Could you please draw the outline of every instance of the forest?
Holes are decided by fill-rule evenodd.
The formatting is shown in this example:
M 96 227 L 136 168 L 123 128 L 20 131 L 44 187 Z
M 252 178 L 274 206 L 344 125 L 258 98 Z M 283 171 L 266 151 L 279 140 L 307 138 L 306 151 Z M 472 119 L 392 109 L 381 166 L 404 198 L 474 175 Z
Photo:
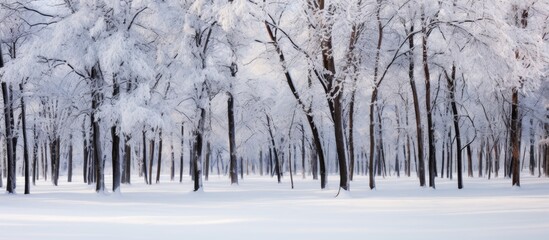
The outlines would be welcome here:
M 152 185 L 166 179 L 181 183 L 188 175 L 194 191 L 202 191 L 211 175 L 222 176 L 228 184 L 237 185 L 251 176 L 269 176 L 278 183 L 289 178 L 292 186 L 303 178 L 313 178 L 318 189 L 325 189 L 329 181 L 338 181 L 339 191 L 350 191 L 357 180 L 366 181 L 369 189 L 375 189 L 385 177 L 412 178 L 418 188 L 436 188 L 438 182 L 449 178 L 456 189 L 468 188 L 464 178 L 507 178 L 509 187 L 520 186 L 524 174 L 547 179 L 549 172 L 549 1 L 543 0 L 299 0 L 0 0 L 0 75 L 2 95 L 0 150 L 0 185 L 8 193 L 30 193 L 37 181 L 48 181 L 55 186 L 62 182 L 77 182 L 94 186 L 96 192 L 124 192 L 124 187 L 137 182 Z M 23 186 L 16 185 L 18 177 L 24 177 Z

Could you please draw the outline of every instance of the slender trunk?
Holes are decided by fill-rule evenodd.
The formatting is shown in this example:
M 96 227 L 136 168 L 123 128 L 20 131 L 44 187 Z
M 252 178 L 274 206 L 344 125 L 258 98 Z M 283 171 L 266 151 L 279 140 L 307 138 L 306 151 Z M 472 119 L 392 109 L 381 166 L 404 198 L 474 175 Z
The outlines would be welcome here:
M 278 183 L 281 183 L 281 175 L 279 158 L 278 153 L 275 142 L 274 137 L 271 126 L 269 116 L 266 115 L 267 121 L 267 125 L 271 140 L 272 148 L 274 153 L 275 163 L 275 170 L 277 175 L 277 179 Z
M 148 184 L 149 184 L 147 172 L 147 148 L 146 133 L 144 130 L 142 133 L 142 146 L 143 150 L 142 161 L 142 172 L 144 176 L 145 183 Z
M 132 149 L 130 143 L 129 144 L 130 138 L 128 135 L 125 135 L 124 146 L 124 170 L 125 176 L 123 177 L 124 183 L 129 184 L 131 183 L 131 153 Z
M 428 147 L 429 178 L 429 187 L 435 188 L 435 173 L 436 154 L 434 134 L 434 130 L 432 116 L 431 97 L 430 90 L 431 92 L 430 83 L 430 71 L 428 61 L 427 36 L 427 23 L 425 18 L 425 14 L 426 13 L 422 12 L 421 21 L 422 19 L 422 58 L 423 68 L 425 79 L 425 98 L 427 119 Z
M 304 129 L 302 124 L 301 126 L 302 134 L 301 149 L 301 153 L 302 177 L 304 179 L 306 178 L 306 174 L 305 159 L 305 134 Z
M 33 126 L 33 140 L 34 138 L 33 145 L 33 177 L 32 181 L 34 186 L 36 184 L 36 180 L 39 176 L 38 165 L 38 150 L 39 146 L 38 137 L 36 129 L 36 121 L 35 119 Z
M 288 150 L 289 148 L 288 153 L 288 163 L 290 176 L 291 184 L 291 188 L 294 189 L 293 175 L 292 170 L 292 161 L 291 148 L 289 144 Z M 295 162 L 295 159 L 294 160 Z
M 228 98 L 227 102 L 228 106 L 228 118 L 229 130 L 228 128 L 229 136 L 229 145 L 230 161 L 229 166 L 230 164 L 230 176 L 231 184 L 238 184 L 237 163 L 237 159 L 235 133 L 234 110 L 234 108 L 233 97 L 231 93 L 228 93 Z
M 535 137 L 534 128 L 533 119 L 530 119 L 530 141 L 529 160 L 529 167 L 530 173 L 533 177 L 535 174 L 535 154 L 534 149 Z
M 111 128 L 112 147 L 111 151 L 112 161 L 112 169 L 113 181 L 112 186 L 113 192 L 119 192 L 120 184 L 121 180 L 120 173 L 120 136 L 117 132 L 117 128 L 118 122 L 117 121 Z M 114 82 L 113 87 L 113 100 L 115 100 L 119 97 L 120 87 L 115 75 L 112 82 Z
M 483 176 L 482 172 L 483 166 L 483 151 L 485 143 L 484 144 L 484 139 L 483 139 L 480 144 L 478 152 L 478 177 L 482 177 Z
M 198 125 L 193 134 L 194 135 L 193 158 L 193 165 L 194 191 L 197 191 L 203 188 L 202 183 L 202 158 L 203 136 L 205 117 L 205 109 L 201 108 L 200 111 L 200 117 Z
M 468 162 L 467 164 L 468 174 L 469 177 L 473 177 L 473 171 L 472 154 L 472 150 L 470 146 L 470 144 L 468 144 L 466 148 L 467 152 Z M 497 175 L 497 172 L 496 173 Z
M 157 168 L 156 179 L 156 183 L 159 183 L 160 181 L 161 166 L 162 160 L 162 147 L 163 143 L 162 134 L 162 129 L 160 129 L 159 132 L 159 140 L 158 153 Z
M 8 88 L 6 82 L 2 81 L 1 85 L 2 89 L 2 93 L 4 104 L 4 115 L 5 129 L 7 156 L 7 176 L 6 191 L 11 194 L 15 193 L 16 183 L 15 159 L 13 159 L 13 150 L 14 152 L 12 137 L 12 127 L 10 119 L 11 119 L 11 112 L 9 109 L 11 105 L 9 97 Z M 0 58 L 0 63 L 3 68 L 3 63 Z M 2 53 L 0 52 L 0 57 Z M 1 52 L 1 48 L 0 46 L 0 50 Z
M 30 175 L 29 168 L 30 168 L 28 152 L 27 140 L 26 127 L 26 112 L 24 98 L 24 88 L 22 83 L 20 84 L 21 98 L 20 96 L 21 104 L 22 128 L 23 140 L 23 153 L 24 161 L 25 183 L 24 194 L 30 194 Z M 71 171 L 72 165 L 71 167 L 72 162 L 69 162 L 69 171 L 70 171 Z M 70 176 L 70 172 L 69 173 L 69 177 Z
M 456 145 L 457 165 L 458 189 L 463 189 L 462 168 L 462 155 L 461 138 L 459 124 L 459 115 L 456 102 L 455 95 L 456 70 L 456 66 L 452 65 L 451 75 L 446 74 L 447 85 L 449 93 L 450 98 L 450 102 L 453 115 L 453 121 L 455 136 Z
M 206 144 L 206 148 L 205 165 L 204 170 L 205 170 L 204 174 L 206 182 L 207 180 L 208 182 L 209 174 L 210 163 L 211 153 L 211 146 L 209 140 Z
M 152 184 L 152 177 L 153 171 L 152 173 L 154 159 L 155 143 L 155 137 L 153 134 L 153 138 L 149 141 L 149 167 L 148 171 L 149 169 L 148 177 L 149 175 L 148 183 L 151 184 Z M 154 131 L 153 132 L 154 134 Z
M 512 171 L 512 186 L 520 186 L 520 168 L 519 164 L 520 152 L 520 141 L 519 143 L 520 136 L 520 132 L 519 127 L 520 129 L 521 121 L 519 115 L 519 93 L 517 88 L 513 88 L 512 91 L 511 119 L 510 133 L 511 137 L 511 149 L 512 153 L 511 157 Z
M 170 175 L 170 181 L 174 181 L 175 175 L 175 157 L 173 141 L 173 134 L 171 134 L 170 146 L 171 154 L 171 158 Z
M 180 151 L 180 161 L 179 182 L 181 183 L 183 178 L 184 162 L 184 125 L 182 122 L 181 127 L 181 139 L 180 144 L 181 142 Z
M 89 154 L 88 139 L 86 131 L 87 132 L 88 131 L 86 127 L 86 122 L 85 117 L 82 126 L 83 147 L 83 175 L 84 183 L 87 183 L 88 181 L 88 174 L 89 168 L 88 164 Z

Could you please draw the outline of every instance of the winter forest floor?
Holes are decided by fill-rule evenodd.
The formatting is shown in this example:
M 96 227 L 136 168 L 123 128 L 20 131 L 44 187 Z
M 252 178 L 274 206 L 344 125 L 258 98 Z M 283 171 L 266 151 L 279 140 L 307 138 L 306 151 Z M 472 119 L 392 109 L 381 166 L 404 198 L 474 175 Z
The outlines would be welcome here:
M 373 191 L 369 190 L 367 177 L 358 177 L 351 184 L 351 192 L 335 198 L 338 180 L 336 176 L 329 176 L 329 190 L 320 190 L 318 181 L 296 177 L 294 190 L 290 189 L 289 176 L 284 177 L 282 184 L 277 184 L 275 178 L 245 176 L 238 186 L 230 186 L 227 177 L 210 176 L 210 181 L 204 183 L 204 192 L 191 192 L 191 180 L 186 175 L 182 184 L 163 178 L 160 184 L 144 185 L 142 179 L 134 175 L 132 185 L 122 185 L 121 194 L 96 194 L 93 187 L 78 181 L 73 183 L 61 182 L 57 188 L 49 182 L 39 181 L 31 190 L 32 195 L 23 195 L 23 179 L 18 179 L 18 195 L 0 194 L 0 239 L 56 239 L 226 239 L 404 239 L 546 239 L 549 233 L 549 179 L 532 177 L 523 172 L 522 188 L 512 188 L 510 179 L 465 178 L 465 188 L 458 191 L 455 180 L 437 179 L 437 189 L 419 188 L 417 178 L 376 177 L 378 188 Z M 107 175 L 107 188 L 110 187 Z

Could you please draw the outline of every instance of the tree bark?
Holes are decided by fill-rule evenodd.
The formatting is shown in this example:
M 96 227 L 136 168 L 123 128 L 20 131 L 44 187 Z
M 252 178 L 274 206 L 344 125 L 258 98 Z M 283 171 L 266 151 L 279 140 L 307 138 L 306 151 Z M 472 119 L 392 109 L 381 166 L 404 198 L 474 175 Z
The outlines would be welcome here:
M 175 175 L 175 157 L 173 141 L 173 134 L 171 134 L 170 148 L 171 150 L 171 158 L 170 175 L 170 181 L 174 181 Z
M 104 192 L 104 170 L 101 147 L 100 120 L 101 119 L 96 119 L 96 114 L 103 100 L 103 96 L 100 90 L 102 85 L 103 79 L 102 73 L 98 63 L 97 62 L 91 71 L 92 91 L 92 106 L 91 119 L 93 140 L 92 141 L 94 164 L 95 172 L 96 188 L 96 192 Z
M 267 125 L 270 136 L 272 148 L 274 153 L 275 165 L 275 170 L 277 175 L 277 179 L 278 183 L 281 183 L 281 178 L 280 163 L 277 149 L 274 137 L 271 126 L 270 119 L 268 115 L 266 115 L 267 121 Z
M 510 131 L 511 139 L 510 137 L 511 143 L 511 150 L 512 152 L 511 157 L 512 181 L 512 185 L 520 187 L 520 145 L 519 141 L 520 135 L 519 130 L 521 122 L 519 115 L 519 93 L 516 87 L 512 89 L 511 117 L 511 122 Z
M 142 170 L 144 177 L 145 183 L 148 184 L 149 184 L 149 182 L 147 172 L 147 149 L 146 132 L 147 131 L 143 130 L 142 135 L 142 141 L 143 147 L 142 145 L 143 150 L 142 161 Z
M 113 179 L 112 192 L 119 192 L 120 184 L 121 180 L 120 175 L 120 137 L 118 132 L 117 134 L 117 130 L 118 120 L 111 128 L 112 147 L 111 151 L 112 163 L 112 171 Z M 115 75 L 113 79 L 113 100 L 115 100 L 119 97 L 120 87 Z
M 163 143 L 162 134 L 162 129 L 160 129 L 159 132 L 159 138 L 158 155 L 157 166 L 156 181 L 157 185 L 160 181 L 161 166 L 162 160 L 162 147 Z
M 184 157 L 184 125 L 182 122 L 181 127 L 181 138 L 180 145 L 181 143 L 180 150 L 181 148 L 180 155 L 180 161 L 179 182 L 181 183 L 183 179 Z
M 20 99 L 21 103 L 22 126 L 23 142 L 23 147 L 24 167 L 25 183 L 24 194 L 30 194 L 30 175 L 29 168 L 30 168 L 28 152 L 27 140 L 26 127 L 26 109 L 24 99 L 24 90 L 23 83 L 22 83 L 18 86 L 20 87 L 21 95 Z
M 227 92 L 228 98 L 227 102 L 228 106 L 228 117 L 229 147 L 230 159 L 229 168 L 231 184 L 238 184 L 237 163 L 236 143 L 235 138 L 235 133 L 234 110 L 234 106 L 232 93 Z
M 82 126 L 83 147 L 83 175 L 84 183 L 87 183 L 88 181 L 89 162 L 88 164 L 89 157 L 89 153 L 88 140 L 87 133 L 88 131 L 86 127 L 86 122 L 85 118 L 84 118 Z
M 463 189 L 462 168 L 462 155 L 461 138 L 459 124 L 459 115 L 456 102 L 455 95 L 456 70 L 456 66 L 452 65 L 451 75 L 449 77 L 446 72 L 446 77 L 450 100 L 451 107 L 453 115 L 453 121 L 455 136 L 456 144 L 457 166 L 458 189 Z
M 425 175 L 424 150 L 423 133 L 421 119 L 421 113 L 419 105 L 419 99 L 416 86 L 414 74 L 415 68 L 413 49 L 415 48 L 414 39 L 413 35 L 408 39 L 409 47 L 409 71 L 408 71 L 413 101 L 416 123 L 417 147 L 417 159 L 415 155 L 414 158 L 417 162 L 416 166 L 421 187 L 425 187 Z M 414 25 L 411 25 L 410 29 L 410 33 L 414 33 Z
M 434 134 L 434 130 L 432 116 L 431 98 L 430 75 L 430 71 L 428 61 L 427 34 L 427 23 L 425 17 L 424 8 L 421 16 L 422 26 L 422 58 L 423 68 L 425 79 L 425 95 L 427 120 L 428 134 L 428 152 L 429 174 L 429 187 L 435 188 L 436 164 L 436 154 Z
M 13 150 L 14 152 L 12 137 L 12 127 L 10 119 L 11 119 L 11 112 L 9 109 L 11 105 L 9 97 L 8 88 L 6 82 L 2 81 L 1 83 L 3 100 L 4 102 L 4 115 L 5 129 L 7 156 L 7 176 L 6 191 L 11 194 L 15 194 L 16 182 L 16 170 L 15 172 L 16 166 L 15 159 L 13 159 Z M 0 62 L 3 68 L 3 63 L 1 60 Z M 1 55 L 1 46 L 0 49 L 0 57 Z
M 149 141 L 149 170 L 148 177 L 149 177 L 148 181 L 149 185 L 152 184 L 152 179 L 153 171 L 152 173 L 154 159 L 155 143 L 155 137 L 153 134 L 153 138 Z M 154 129 L 153 132 L 154 134 Z
M 193 155 L 193 165 L 194 191 L 198 191 L 198 190 L 202 189 L 202 175 L 201 177 L 202 171 L 202 158 L 203 136 L 205 116 L 205 109 L 200 108 L 200 117 L 197 128 L 193 132 L 194 138 Z

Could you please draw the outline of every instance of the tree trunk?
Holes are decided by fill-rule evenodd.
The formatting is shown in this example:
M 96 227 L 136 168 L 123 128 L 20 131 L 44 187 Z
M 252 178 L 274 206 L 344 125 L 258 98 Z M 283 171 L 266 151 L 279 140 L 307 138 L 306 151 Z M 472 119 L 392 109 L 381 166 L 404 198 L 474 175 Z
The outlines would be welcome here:
M 88 164 L 89 157 L 89 153 L 88 140 L 87 133 L 88 131 L 86 127 L 86 122 L 85 117 L 82 126 L 83 147 L 83 175 L 84 183 L 87 183 L 88 181 L 89 162 Z
M 72 138 L 72 134 L 70 134 L 69 137 L 69 142 L 68 159 L 68 171 L 67 176 L 68 174 L 67 180 L 68 182 L 72 182 L 73 168 L 73 149 Z
M 98 62 L 96 65 L 92 68 L 91 72 L 92 90 L 92 107 L 91 118 L 93 141 L 92 141 L 94 164 L 95 172 L 96 188 L 96 192 L 104 192 L 104 170 L 102 153 L 101 148 L 100 120 L 101 119 L 96 119 L 96 114 L 98 111 L 99 107 L 102 103 L 103 97 L 101 93 L 99 92 L 103 81 L 103 77 Z
M 473 170 L 472 155 L 472 151 L 469 143 L 466 148 L 467 149 L 468 165 L 467 163 L 468 175 L 469 177 L 473 177 Z M 497 175 L 497 172 L 496 173 Z
M 533 177 L 535 174 L 535 154 L 534 150 L 535 136 L 533 120 L 531 117 L 530 122 L 530 141 L 529 160 L 529 167 L 530 173 Z
M 39 176 L 38 165 L 38 150 L 39 146 L 38 137 L 36 129 L 36 121 L 33 122 L 35 122 L 33 125 L 33 137 L 34 141 L 33 142 L 33 178 L 32 180 L 34 186 L 36 184 L 36 180 Z
M 142 161 L 142 170 L 144 177 L 145 183 L 148 184 L 149 184 L 149 182 L 147 172 L 147 151 L 146 131 L 143 130 L 142 135 L 142 141 L 143 147 L 142 145 L 143 150 Z
M 423 133 L 421 119 L 421 114 L 419 104 L 419 99 L 416 86 L 414 74 L 415 68 L 413 49 L 415 48 L 414 42 L 414 38 L 413 36 L 408 39 L 410 55 L 409 56 L 409 71 L 408 71 L 413 100 L 416 123 L 417 147 L 417 159 L 415 154 L 414 157 L 417 163 L 416 166 L 416 171 L 418 174 L 421 188 L 425 186 L 425 175 L 424 150 Z M 412 24 L 410 28 L 410 33 L 414 33 L 414 27 Z
M 293 175 L 292 170 L 292 160 L 291 149 L 291 145 L 289 145 L 288 150 L 288 163 L 290 176 L 291 184 L 291 189 L 294 189 Z M 294 161 L 295 163 L 295 158 Z
M 451 107 L 453 115 L 453 121 L 455 136 L 456 144 L 457 166 L 458 185 L 458 189 L 463 189 L 462 168 L 462 155 L 461 138 L 459 124 L 459 115 L 456 102 L 455 95 L 456 70 L 455 65 L 452 65 L 451 75 L 446 74 L 447 85 L 449 93 Z
M 519 93 L 517 88 L 513 88 L 512 91 L 511 119 L 510 133 L 511 137 L 511 147 L 512 155 L 511 153 L 512 185 L 515 186 L 520 186 L 520 145 L 519 140 L 520 136 L 520 132 L 519 127 L 520 129 L 521 121 L 519 115 Z
M 197 128 L 193 132 L 194 138 L 193 155 L 193 165 L 194 191 L 198 191 L 198 190 L 202 189 L 202 175 L 201 177 L 202 171 L 202 156 L 203 136 L 205 116 L 205 109 L 200 108 L 200 117 L 199 122 Z
M 162 129 L 160 129 L 159 132 L 159 138 L 158 155 L 157 166 L 156 181 L 157 185 L 160 181 L 161 166 L 162 160 L 162 147 L 163 143 L 162 134 Z
M 148 181 L 149 185 L 152 184 L 152 177 L 153 171 L 152 173 L 154 159 L 155 143 L 155 137 L 153 134 L 153 138 L 149 141 L 149 170 L 149 174 L 148 172 L 149 177 Z M 153 132 L 154 134 L 154 129 Z
M 205 172 L 204 171 L 205 180 L 208 181 L 209 175 L 210 164 L 211 156 L 211 146 L 209 141 L 207 141 L 206 146 L 205 166 L 204 168 Z
M 112 165 L 113 185 L 112 192 L 119 192 L 120 184 L 121 180 L 120 175 L 120 137 L 118 132 L 117 134 L 117 128 L 118 122 L 115 123 L 111 128 L 112 147 L 111 151 L 112 161 Z M 115 75 L 113 81 L 113 100 L 115 100 L 119 97 L 120 87 Z
M 229 136 L 229 147 L 230 159 L 229 168 L 231 184 L 238 184 L 237 163 L 237 159 L 235 135 L 234 109 L 234 107 L 233 98 L 231 93 L 226 93 L 228 94 L 228 98 L 227 102 L 228 106 L 228 118 L 229 130 L 228 128 Z
M 423 68 L 425 79 L 425 98 L 427 119 L 428 135 L 428 152 L 429 174 L 429 187 L 435 188 L 436 154 L 434 134 L 434 130 L 432 118 L 431 96 L 430 91 L 431 91 L 430 84 L 430 71 L 428 63 L 427 35 L 427 23 L 425 17 L 425 13 L 423 12 L 421 18 L 422 24 L 422 58 Z
M 26 127 L 26 112 L 24 98 L 24 88 L 22 83 L 18 86 L 20 86 L 21 95 L 20 99 L 21 103 L 22 128 L 23 140 L 23 147 L 24 167 L 25 183 L 24 194 L 30 194 L 30 175 L 29 168 L 30 168 L 28 152 L 27 140 Z M 69 170 L 70 172 L 70 167 Z
M 267 125 L 271 140 L 271 143 L 274 154 L 275 164 L 275 170 L 277 175 L 277 179 L 278 183 L 281 183 L 281 178 L 280 163 L 277 149 L 274 137 L 271 126 L 269 116 L 266 115 L 267 121 Z
M 170 181 L 174 181 L 175 175 L 175 157 L 173 141 L 173 134 L 171 134 L 170 146 L 171 154 L 171 158 L 170 175 Z
M 184 162 L 184 125 L 182 122 L 181 127 L 181 142 L 180 150 L 181 148 L 180 155 L 180 165 L 179 178 L 179 182 L 181 183 L 183 178 Z
M 16 182 L 16 165 L 15 160 L 13 157 L 13 152 L 14 150 L 12 138 L 12 127 L 10 119 L 11 119 L 11 112 L 9 109 L 11 105 L 9 97 L 8 88 L 6 82 L 2 81 L 1 85 L 2 89 L 2 94 L 4 102 L 4 115 L 5 129 L 7 156 L 7 176 L 6 191 L 11 194 L 15 194 Z M 3 68 L 3 63 L 0 58 L 0 63 Z M 0 48 L 0 57 L 1 55 L 1 46 Z
M 125 135 L 124 146 L 124 165 L 123 163 L 124 169 L 123 171 L 125 174 L 123 178 L 123 183 L 128 184 L 132 183 L 131 182 L 131 153 L 132 149 L 129 140 L 130 142 L 130 138 L 129 135 Z

